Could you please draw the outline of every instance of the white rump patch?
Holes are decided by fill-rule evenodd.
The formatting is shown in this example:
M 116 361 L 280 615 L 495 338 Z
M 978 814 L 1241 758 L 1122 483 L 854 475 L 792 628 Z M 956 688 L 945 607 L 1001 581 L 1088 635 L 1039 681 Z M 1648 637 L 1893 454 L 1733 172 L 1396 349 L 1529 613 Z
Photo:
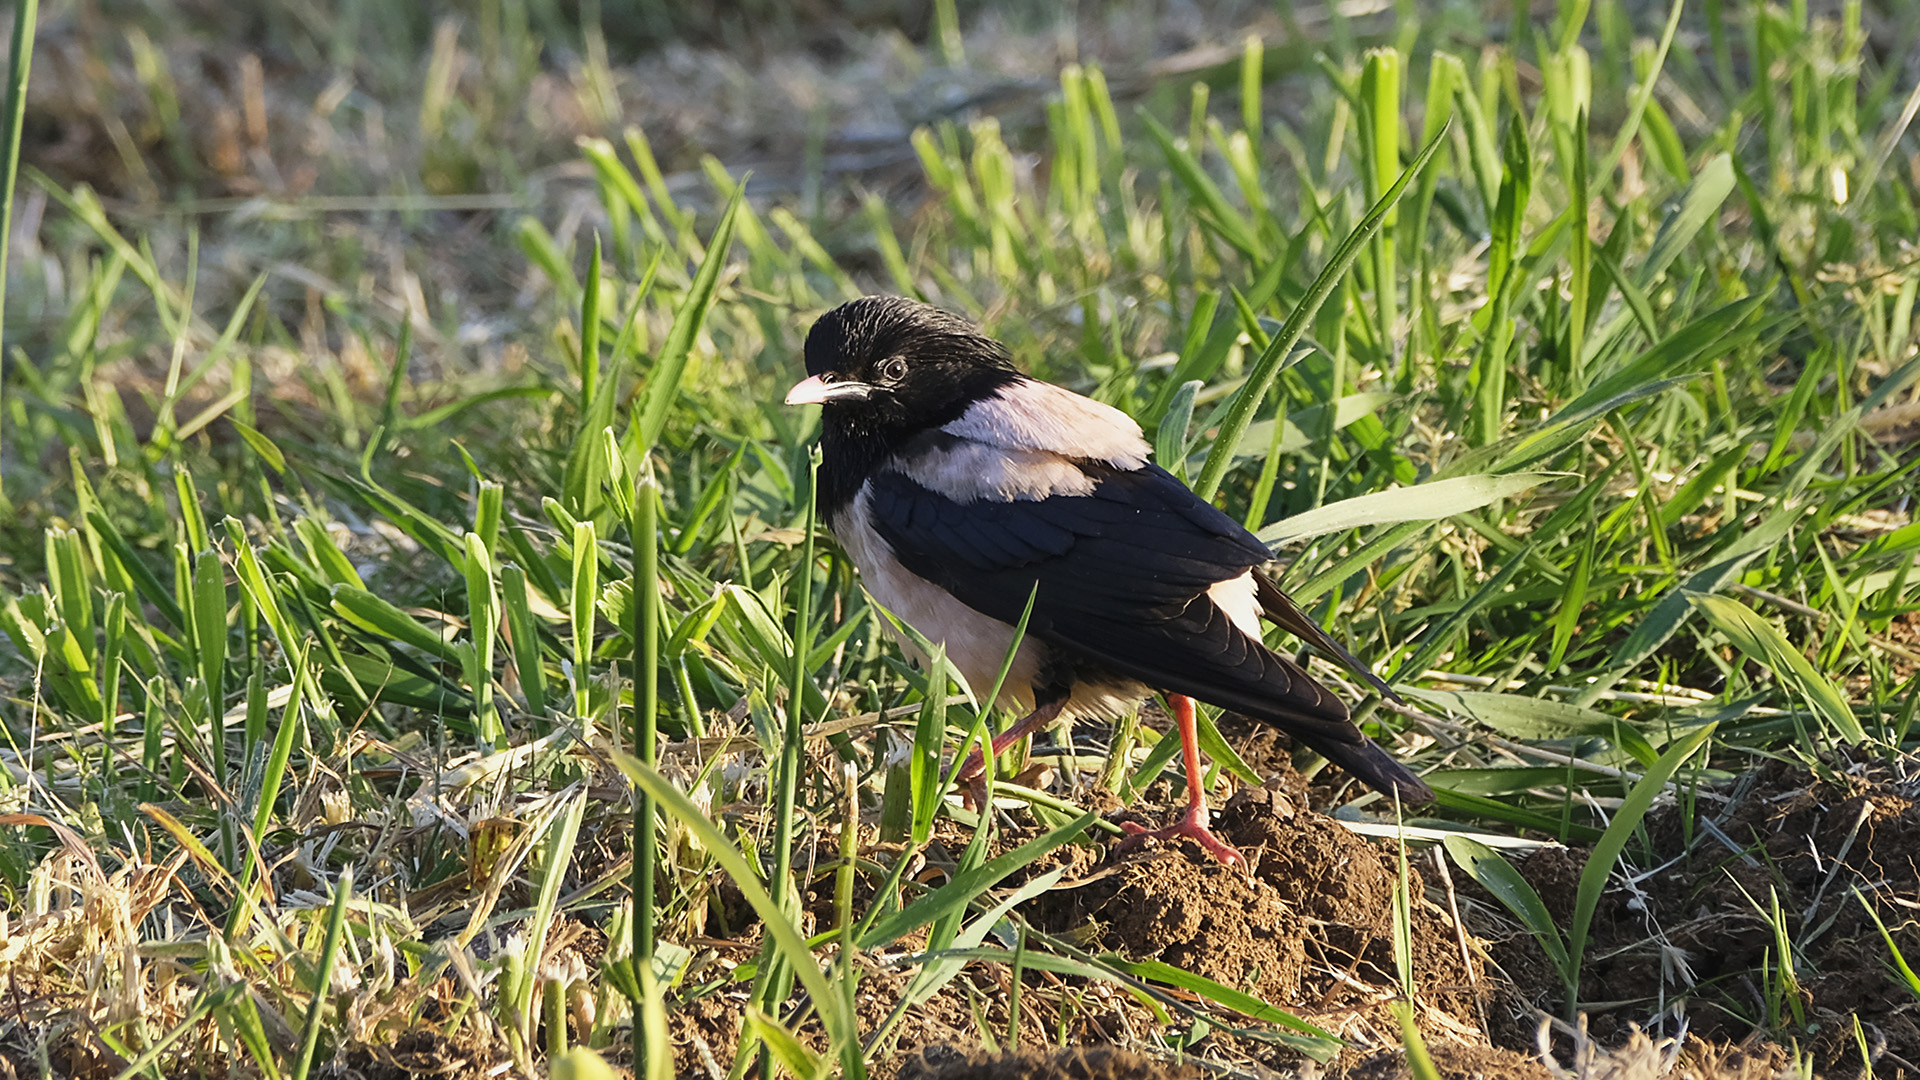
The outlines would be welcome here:
M 1238 577 L 1215 583 L 1208 588 L 1207 595 L 1227 616 L 1234 626 L 1257 642 L 1263 639 L 1256 584 L 1250 571 Z
M 1044 452 L 1076 459 L 1097 461 L 1122 470 L 1135 470 L 1146 464 L 1151 450 L 1138 425 L 1122 411 L 1051 384 L 1024 377 L 971 407 L 958 419 L 941 430 L 958 437 L 1003 448 Z

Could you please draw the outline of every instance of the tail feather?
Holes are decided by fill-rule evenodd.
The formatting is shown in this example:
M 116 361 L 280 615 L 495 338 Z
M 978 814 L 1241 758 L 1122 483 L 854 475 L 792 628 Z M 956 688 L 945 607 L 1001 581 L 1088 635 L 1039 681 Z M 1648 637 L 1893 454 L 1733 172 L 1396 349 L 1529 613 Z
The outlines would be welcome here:
M 1295 730 L 1294 735 L 1300 741 L 1345 770 L 1367 786 L 1389 796 L 1396 794 L 1404 805 L 1421 805 L 1432 802 L 1435 796 L 1431 788 L 1419 777 L 1385 750 L 1363 736 L 1358 742 L 1344 742 L 1300 734 Z
M 1323 630 L 1259 568 L 1252 572 L 1258 602 L 1269 620 L 1318 649 L 1329 658 L 1340 663 L 1375 687 L 1383 696 L 1397 702 L 1404 702 L 1403 698 L 1365 664 Z

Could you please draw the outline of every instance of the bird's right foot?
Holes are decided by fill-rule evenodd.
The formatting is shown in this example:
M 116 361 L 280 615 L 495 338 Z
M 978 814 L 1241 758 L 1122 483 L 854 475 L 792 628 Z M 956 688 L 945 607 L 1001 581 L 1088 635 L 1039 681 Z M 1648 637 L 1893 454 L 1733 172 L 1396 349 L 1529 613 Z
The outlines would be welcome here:
M 1133 822 L 1121 822 L 1121 826 L 1129 835 L 1115 846 L 1114 853 L 1119 854 L 1143 845 L 1148 840 L 1168 841 L 1184 838 L 1193 840 L 1220 862 L 1230 866 L 1245 868 L 1247 864 L 1246 858 L 1233 847 L 1218 838 L 1210 829 L 1208 808 L 1202 803 L 1196 803 L 1189 806 L 1175 822 L 1159 829 L 1149 829 Z

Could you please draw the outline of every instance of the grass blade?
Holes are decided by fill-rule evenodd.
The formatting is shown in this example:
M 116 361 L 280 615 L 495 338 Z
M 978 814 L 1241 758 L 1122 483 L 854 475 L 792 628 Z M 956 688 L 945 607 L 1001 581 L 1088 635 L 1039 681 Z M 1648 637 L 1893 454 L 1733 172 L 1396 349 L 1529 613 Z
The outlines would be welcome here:
M 1277 546 L 1325 534 L 1380 525 L 1441 520 L 1479 508 L 1570 474 L 1541 472 L 1526 472 L 1501 475 L 1485 474 L 1448 478 L 1410 487 L 1358 496 L 1303 512 L 1261 529 L 1256 535 L 1270 546 Z
M 1564 982 L 1572 968 L 1566 944 L 1555 921 L 1537 892 L 1503 855 L 1488 845 L 1466 836 L 1452 835 L 1443 840 L 1446 850 L 1456 864 L 1511 911 L 1531 933 Z
M 585 722 L 592 714 L 589 668 L 593 651 L 595 618 L 599 591 L 598 579 L 599 554 L 595 528 L 592 521 L 580 521 L 574 525 L 572 540 L 573 558 L 570 603 L 573 656 L 569 678 L 573 688 L 575 717 Z
M 908 932 L 962 910 L 977 897 L 1010 874 L 1057 848 L 1078 838 L 1100 815 L 1096 812 L 1089 812 L 1069 823 L 1059 827 L 973 869 L 954 874 L 946 884 L 890 916 L 876 922 L 862 936 L 858 945 L 863 948 L 874 948 L 893 942 Z
M 0 138 L 0 209 L 0 311 L 5 311 L 8 253 L 11 244 L 13 213 L 27 93 L 34 40 L 36 35 L 38 0 L 21 0 L 15 11 L 9 57 L 9 73 L 5 108 L 4 131 Z M 0 507 L 6 506 L 4 487 L 0 487 Z M 4 386 L 0 383 L 0 404 L 4 404 Z M 0 426 L 5 423 L 5 410 L 0 408 Z
M 1254 364 L 1245 384 L 1235 396 L 1198 480 L 1191 486 L 1201 498 L 1209 500 L 1218 492 L 1234 452 L 1271 386 L 1282 360 L 1287 357 L 1319 310 L 1373 235 L 1378 231 L 1410 183 L 1432 159 L 1445 137 L 1445 129 L 1428 143 L 1336 249 L 1326 265 Z
M 629 535 L 635 553 L 633 622 L 634 656 L 633 690 L 634 710 L 633 744 L 637 758 L 650 768 L 657 764 L 657 729 L 659 708 L 660 616 L 658 486 L 650 455 L 643 458 L 633 491 Z M 634 958 L 642 978 L 649 978 L 655 945 L 656 837 L 656 807 L 652 799 L 643 795 L 635 803 L 633 892 L 634 900 Z
M 1393 1003 L 1392 1007 L 1400 1027 L 1409 1071 L 1414 1080 L 1443 1080 L 1427 1047 L 1417 1025 L 1412 1001 L 1401 1000 Z
M 566 878 L 579 830 L 587 805 L 586 792 L 582 789 L 569 797 L 563 810 L 551 818 L 538 877 L 538 889 L 532 915 L 527 924 L 528 934 L 527 954 L 536 964 L 544 954 L 548 930 L 553 924 L 561 886 Z M 536 978 L 529 977 L 519 983 L 515 1014 L 525 1036 L 531 1036 Z M 643 978 L 650 970 L 642 965 Z
M 482 746 L 496 750 L 505 748 L 506 734 L 494 702 L 493 687 L 493 661 L 499 623 L 499 601 L 493 578 L 492 558 L 480 534 L 469 532 L 465 539 L 467 596 L 469 607 L 468 643 L 460 651 L 468 686 L 473 696 L 477 733 Z
M 1912 994 L 1916 1000 L 1920 1000 L 1920 977 L 1905 957 L 1878 912 L 1856 886 L 1852 891 L 1860 903 L 1868 913 L 1889 950 L 1890 964 L 1898 975 L 1899 979 Z
M 1770 622 L 1739 601 L 1725 596 L 1691 593 L 1686 599 L 1749 658 L 1768 667 L 1791 684 L 1801 697 L 1807 700 L 1841 738 L 1852 744 L 1864 742 L 1868 736 L 1837 688 Z
M 627 753 L 612 752 L 614 762 L 636 786 L 658 802 L 665 811 L 680 821 L 731 878 L 762 921 L 773 943 L 814 1001 L 832 1044 L 845 1055 L 851 1047 L 852 1061 L 841 1058 L 850 1075 L 864 1076 L 864 1067 L 860 1064 L 858 1030 L 852 1014 L 842 996 L 834 993 L 822 968 L 786 916 L 781 905 L 766 891 L 748 860 L 698 806 L 668 780 Z
M 674 318 L 673 324 L 655 359 L 645 387 L 634 413 L 629 433 L 623 444 L 631 445 L 637 439 L 637 451 L 643 453 L 655 446 L 663 432 L 694 344 L 716 297 L 720 274 L 727 263 L 746 185 L 737 184 L 707 246 L 706 254 Z
M 1709 723 L 1690 736 L 1671 747 L 1630 790 L 1605 831 L 1592 849 L 1578 884 L 1575 910 L 1567 932 L 1567 981 L 1569 992 L 1567 1015 L 1571 1018 L 1578 1013 L 1579 976 L 1593 917 L 1608 879 L 1630 836 L 1637 830 L 1654 801 L 1680 766 L 1710 740 L 1717 725 Z
M 1150 116 L 1143 113 L 1141 119 L 1149 134 L 1158 145 L 1169 166 L 1190 194 L 1205 210 L 1214 229 L 1221 238 L 1257 262 L 1265 262 L 1268 257 L 1253 225 L 1229 203 L 1225 195 L 1194 157 L 1191 145 L 1183 147 L 1167 129 Z
M 461 664 L 465 658 L 463 650 L 389 601 L 367 590 L 348 585 L 335 585 L 331 592 L 331 606 L 334 612 L 348 623 L 368 632 L 408 645 L 452 664 Z
M 342 950 L 346 911 L 352 895 L 354 876 L 351 866 L 343 869 L 334 884 L 334 897 L 329 912 L 324 942 L 318 960 L 310 1002 L 303 1028 L 301 1046 L 290 1075 L 290 1080 L 306 1080 L 312 1070 L 321 1032 L 322 1020 L 330 996 L 333 969 Z
M 1635 283 L 1644 289 L 1650 286 L 1672 263 L 1686 245 L 1715 219 L 1720 208 L 1736 185 L 1730 156 L 1721 154 L 1711 158 L 1695 177 L 1679 204 L 1662 225 L 1646 258 L 1634 274 Z
M 1276 1024 L 1319 1040 L 1327 1040 L 1337 1044 L 1342 1041 L 1337 1035 L 1263 1001 L 1256 996 L 1228 986 L 1219 982 L 1160 961 L 1132 961 L 1116 955 L 1106 955 L 1099 959 L 1120 971 L 1135 977 L 1184 989 L 1260 1021 Z

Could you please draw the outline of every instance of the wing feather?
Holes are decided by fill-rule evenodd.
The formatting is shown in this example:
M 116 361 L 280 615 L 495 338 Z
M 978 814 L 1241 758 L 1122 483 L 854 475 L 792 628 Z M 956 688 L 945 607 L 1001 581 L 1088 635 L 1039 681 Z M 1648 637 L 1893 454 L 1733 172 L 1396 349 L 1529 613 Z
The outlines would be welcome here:
M 1346 705 L 1294 663 L 1237 626 L 1208 590 L 1251 574 L 1262 606 L 1296 630 L 1313 624 L 1258 573 L 1269 554 L 1257 539 L 1156 465 L 1127 469 L 1073 462 L 1093 484 L 1035 498 L 956 500 L 895 469 L 883 469 L 867 482 L 872 525 L 902 565 L 975 610 L 1008 624 L 1017 621 L 1030 595 L 1035 601 L 1028 632 L 1052 647 L 1089 658 L 1132 680 L 1238 711 L 1276 725 L 1375 788 L 1416 804 L 1434 797 L 1425 783 L 1353 725 Z M 1324 648 L 1331 640 L 1322 632 L 1308 638 Z
M 1320 738 L 1346 742 L 1359 736 L 1343 703 L 1291 662 L 1241 630 L 1207 592 L 1210 586 L 1242 576 L 1269 559 L 1265 546 L 1156 465 L 1129 470 L 1085 466 L 1094 483 L 1093 493 L 999 502 L 957 502 L 900 471 L 882 470 L 869 484 L 873 524 L 906 568 L 946 589 L 968 606 L 1004 621 L 1017 621 L 1029 595 L 1038 590 L 1029 632 L 1052 644 L 1066 647 L 1152 686 L 1306 729 Z

